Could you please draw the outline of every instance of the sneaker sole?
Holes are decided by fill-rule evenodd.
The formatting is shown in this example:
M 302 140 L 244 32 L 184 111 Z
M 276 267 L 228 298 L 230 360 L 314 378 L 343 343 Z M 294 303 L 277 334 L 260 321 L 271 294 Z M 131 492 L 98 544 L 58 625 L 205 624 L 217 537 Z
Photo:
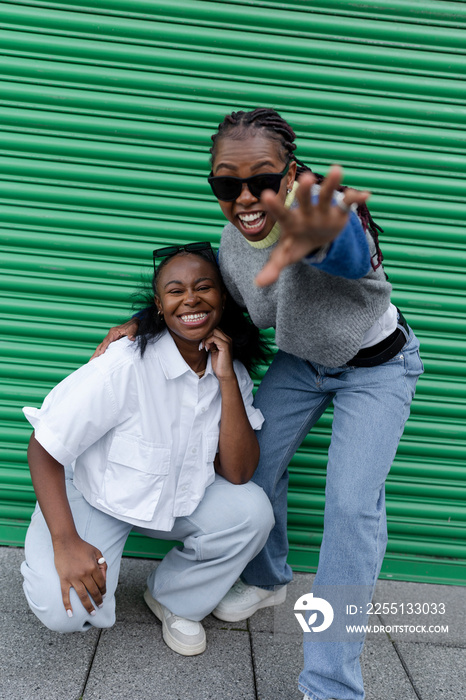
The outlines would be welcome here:
M 163 639 L 167 646 L 177 653 L 184 656 L 191 656 L 200 654 L 204 652 L 206 648 L 206 641 L 205 637 L 202 641 L 195 645 L 186 645 L 175 639 L 171 634 L 163 614 L 162 608 L 159 602 L 153 598 L 148 589 L 146 589 L 143 596 L 147 605 L 153 613 L 162 624 L 162 633 Z
M 243 621 L 251 617 L 257 610 L 278 605 L 284 602 L 286 598 L 286 586 L 275 593 L 274 596 L 269 597 L 257 603 L 242 611 L 232 611 L 230 612 L 217 608 L 212 611 L 212 615 L 218 619 L 227 622 L 236 622 Z

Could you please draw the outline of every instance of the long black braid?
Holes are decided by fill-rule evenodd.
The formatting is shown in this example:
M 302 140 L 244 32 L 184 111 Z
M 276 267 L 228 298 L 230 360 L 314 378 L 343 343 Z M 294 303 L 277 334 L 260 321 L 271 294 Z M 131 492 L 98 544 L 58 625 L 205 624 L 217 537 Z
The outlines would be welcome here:
M 286 162 L 293 160 L 297 163 L 297 178 L 306 171 L 314 173 L 317 185 L 323 182 L 324 176 L 315 172 L 295 156 L 294 152 L 297 146 L 294 142 L 296 135 L 291 126 L 272 108 L 258 108 L 249 112 L 239 111 L 226 115 L 223 121 L 219 125 L 217 132 L 211 136 L 213 144 L 210 150 L 212 165 L 215 158 L 217 144 L 227 133 L 229 138 L 241 140 L 245 137 L 252 126 L 265 129 L 272 138 L 277 141 L 283 152 L 283 157 Z M 375 262 L 371 257 L 371 264 L 374 271 L 381 265 L 383 258 L 379 243 L 379 233 L 384 231 L 373 219 L 365 203 L 357 206 L 358 215 L 365 229 L 369 230 L 375 244 L 376 249 Z M 339 186 L 339 191 L 345 191 L 347 186 Z

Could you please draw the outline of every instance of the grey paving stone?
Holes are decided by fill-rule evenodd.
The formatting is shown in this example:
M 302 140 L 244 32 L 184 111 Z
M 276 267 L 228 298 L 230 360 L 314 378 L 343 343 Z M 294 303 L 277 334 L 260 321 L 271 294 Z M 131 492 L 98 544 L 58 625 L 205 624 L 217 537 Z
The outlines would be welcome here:
M 366 695 L 366 700 L 419 700 L 392 644 L 387 640 L 381 642 L 368 640 L 365 644 L 361 660 L 361 665 Z
M 377 583 L 374 599 L 374 603 L 393 605 L 393 614 L 388 612 L 381 614 L 381 618 L 386 625 L 391 627 L 390 635 L 392 639 L 402 642 L 420 642 L 432 644 L 450 644 L 454 646 L 466 646 L 466 587 L 458 586 L 437 585 L 384 580 Z M 445 614 L 438 612 L 434 615 L 435 604 L 439 612 L 441 603 L 445 604 Z M 439 631 L 438 626 L 448 626 L 448 632 Z M 408 625 L 410 629 L 397 630 L 396 626 L 406 628 Z
M 255 696 L 249 637 L 246 631 L 225 631 L 213 629 L 207 631 L 207 650 L 197 657 L 183 657 L 170 650 L 162 641 L 161 627 L 154 619 L 154 624 L 116 624 L 114 628 L 103 631 L 84 695 L 84 700 L 127 700 L 132 697 L 141 700 L 217 700 L 221 699 L 242 700 L 254 700 Z
M 253 659 L 256 680 L 257 696 L 258 700 L 302 700 L 303 696 L 297 689 L 298 678 L 303 666 L 303 656 L 301 635 L 293 635 L 268 632 L 253 632 L 252 637 Z
M 466 648 L 444 647 L 437 645 L 404 642 L 396 644 L 407 666 L 420 695 L 423 700 L 463 700 L 466 696 Z
M 45 628 L 35 617 L 32 612 L 0 614 L 1 631 L 0 652 L 2 670 L 0 676 L 0 697 L 9 700 L 35 700 L 42 698 L 49 700 L 76 700 L 80 697 L 98 638 L 99 633 L 96 629 L 85 633 L 74 633 L 70 635 L 60 635 Z
M 116 592 L 116 614 L 118 623 L 128 622 L 129 623 L 152 623 L 153 617 L 143 600 L 143 593 L 145 589 L 147 577 L 152 570 L 159 565 L 160 561 L 151 559 L 131 558 L 123 557 L 121 564 L 120 573 L 118 586 Z
M 29 609 L 22 590 L 22 576 L 20 572 L 20 566 L 24 559 L 24 550 L 20 548 L 0 547 L 0 612 L 25 612 Z

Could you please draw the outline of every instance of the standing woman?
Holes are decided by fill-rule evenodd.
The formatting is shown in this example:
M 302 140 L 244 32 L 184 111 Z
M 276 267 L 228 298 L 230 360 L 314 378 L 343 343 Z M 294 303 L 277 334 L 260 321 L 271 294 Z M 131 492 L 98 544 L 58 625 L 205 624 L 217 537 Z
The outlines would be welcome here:
M 247 308 L 253 322 L 261 328 L 274 327 L 279 350 L 261 384 L 254 401 L 266 418 L 260 437 L 261 456 L 254 480 L 269 493 L 277 521 L 262 552 L 246 566 L 242 580 L 213 613 L 224 619 L 243 619 L 259 608 L 285 600 L 285 586 L 292 576 L 286 561 L 287 466 L 298 446 L 332 401 L 335 409 L 328 457 L 324 531 L 315 585 L 347 596 L 347 603 L 370 603 L 387 542 L 384 483 L 399 444 L 421 367 L 418 342 L 399 311 L 390 303 L 391 286 L 384 275 L 376 228 L 364 203 L 369 194 L 347 189 L 339 194 L 340 168 L 333 168 L 318 192 L 312 188 L 316 179 L 295 155 L 294 130 L 272 109 L 228 114 L 213 137 L 211 186 L 229 223 L 224 228 L 218 255 L 225 283 L 237 302 Z M 362 700 L 364 693 L 359 661 L 363 639 L 304 643 L 305 668 L 300 677 L 300 690 L 313 700 Z
M 295 156 L 294 131 L 272 108 L 228 114 L 213 136 L 210 184 L 228 223 L 223 230 L 218 259 L 227 288 L 259 328 L 274 327 L 278 351 L 257 392 L 255 403 L 266 419 L 260 434 L 260 462 L 253 478 L 267 493 L 273 505 L 276 523 L 264 548 L 247 566 L 238 582 L 213 612 L 219 619 L 235 621 L 247 618 L 258 609 L 283 602 L 292 573 L 286 562 L 288 547 L 286 526 L 287 508 L 288 465 L 295 451 L 331 402 L 335 409 L 328 457 L 324 531 L 314 588 L 334 595 L 335 606 L 355 603 L 365 611 L 371 599 L 383 559 L 387 540 L 384 485 L 408 416 L 417 380 L 423 370 L 417 340 L 401 314 L 390 301 L 391 288 L 382 267 L 376 227 L 364 203 L 370 194 L 340 187 L 341 170 L 334 166 L 326 179 L 315 175 Z M 318 641 L 304 644 L 305 667 L 300 677 L 299 689 L 311 700 L 363 700 L 364 692 L 359 659 L 365 638 L 343 637 L 327 642 Z M 104 343 L 120 333 L 133 332 L 127 328 L 113 330 Z

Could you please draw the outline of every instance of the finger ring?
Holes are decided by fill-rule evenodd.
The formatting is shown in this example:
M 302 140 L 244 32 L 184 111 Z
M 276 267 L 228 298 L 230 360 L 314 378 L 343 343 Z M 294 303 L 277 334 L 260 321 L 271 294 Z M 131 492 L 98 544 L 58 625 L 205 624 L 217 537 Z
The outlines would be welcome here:
M 350 209 L 350 206 L 342 199 L 337 200 L 336 205 L 341 211 L 345 213 L 349 213 Z
M 106 559 L 103 556 L 101 557 L 97 560 L 97 562 L 100 566 L 101 565 L 105 563 L 106 563 Z

